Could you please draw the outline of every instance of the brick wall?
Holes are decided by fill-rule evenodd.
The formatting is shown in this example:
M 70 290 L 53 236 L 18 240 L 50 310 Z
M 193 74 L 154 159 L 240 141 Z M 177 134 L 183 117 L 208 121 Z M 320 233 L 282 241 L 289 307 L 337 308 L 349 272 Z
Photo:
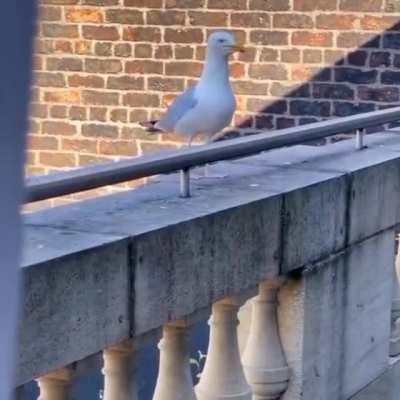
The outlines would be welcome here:
M 137 121 L 156 116 L 171 99 L 199 76 L 204 55 L 204 44 L 208 33 L 217 28 L 227 28 L 236 32 L 239 40 L 247 45 L 248 51 L 232 62 L 231 68 L 238 104 L 234 125 L 245 130 L 282 128 L 329 117 L 367 111 L 399 103 L 400 63 L 400 0 L 41 0 L 35 55 L 35 80 L 33 84 L 28 169 L 29 173 L 39 173 L 62 167 L 71 167 L 121 156 L 128 156 L 177 145 L 176 138 L 171 135 L 150 137 L 137 126 Z

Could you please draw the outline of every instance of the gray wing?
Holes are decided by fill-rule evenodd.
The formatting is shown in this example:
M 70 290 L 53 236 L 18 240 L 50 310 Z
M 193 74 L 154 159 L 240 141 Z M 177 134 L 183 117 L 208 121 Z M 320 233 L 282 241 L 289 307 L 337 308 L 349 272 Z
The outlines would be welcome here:
M 173 131 L 178 121 L 191 109 L 195 107 L 198 102 L 194 96 L 195 90 L 195 86 L 189 88 L 181 94 L 177 96 L 164 115 L 160 119 L 157 123 L 155 127 L 167 131 Z

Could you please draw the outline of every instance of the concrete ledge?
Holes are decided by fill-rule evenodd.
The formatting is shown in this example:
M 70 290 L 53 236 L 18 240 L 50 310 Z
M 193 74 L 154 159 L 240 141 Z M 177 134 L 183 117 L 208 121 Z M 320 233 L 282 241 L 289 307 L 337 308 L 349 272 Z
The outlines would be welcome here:
M 193 181 L 193 198 L 183 200 L 177 196 L 178 184 L 176 175 L 156 178 L 152 184 L 132 191 L 42 211 L 25 216 L 25 243 L 23 267 L 25 289 L 18 381 L 22 383 L 51 369 L 85 357 L 126 336 L 143 334 L 171 320 L 192 314 L 224 296 L 237 294 L 256 286 L 260 280 L 307 266 L 392 226 L 398 221 L 398 176 L 396 171 L 400 158 L 400 153 L 380 146 L 389 141 L 400 145 L 400 137 L 375 135 L 366 138 L 374 147 L 356 153 L 352 143 L 344 142 L 320 148 L 304 146 L 298 146 L 231 162 L 218 163 L 215 168 L 229 173 L 228 179 Z M 378 201 L 384 201 L 386 215 L 381 221 L 374 215 Z M 374 185 L 375 194 L 368 197 L 364 187 Z M 32 341 L 32 331 L 39 339 Z

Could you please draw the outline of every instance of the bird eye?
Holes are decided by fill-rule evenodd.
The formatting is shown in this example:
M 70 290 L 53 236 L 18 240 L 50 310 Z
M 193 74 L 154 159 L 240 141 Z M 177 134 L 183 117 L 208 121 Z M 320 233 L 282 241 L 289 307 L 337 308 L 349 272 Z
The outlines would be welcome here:
M 225 39 L 219 39 L 218 42 L 220 43 L 224 43 L 225 41 Z

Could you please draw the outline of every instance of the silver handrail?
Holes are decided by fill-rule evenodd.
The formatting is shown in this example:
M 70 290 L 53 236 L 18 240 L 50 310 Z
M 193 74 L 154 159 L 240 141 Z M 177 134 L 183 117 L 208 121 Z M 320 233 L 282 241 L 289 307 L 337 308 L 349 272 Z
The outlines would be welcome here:
M 365 128 L 376 126 L 400 120 L 400 106 L 387 109 L 376 111 L 299 126 L 272 132 L 261 133 L 250 136 L 221 141 L 205 145 L 157 154 L 127 159 L 121 161 L 98 164 L 77 169 L 44 175 L 29 177 L 26 181 L 26 203 L 48 199 L 136 179 L 183 170 L 183 180 L 181 190 L 184 196 L 190 196 L 188 171 L 193 167 L 207 163 L 252 155 L 263 151 L 300 144 L 306 142 L 356 130 L 358 131 L 356 148 L 360 149 L 363 147 L 362 136 Z

